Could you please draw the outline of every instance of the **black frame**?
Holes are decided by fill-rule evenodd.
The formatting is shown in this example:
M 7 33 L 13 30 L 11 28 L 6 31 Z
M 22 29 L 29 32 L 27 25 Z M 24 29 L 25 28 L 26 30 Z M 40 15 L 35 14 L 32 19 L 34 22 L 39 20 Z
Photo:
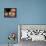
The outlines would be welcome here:
M 17 14 L 17 8 L 4 8 L 4 17 L 7 18 L 16 18 Z M 11 9 L 15 9 L 16 10 L 15 14 L 16 12 L 15 16 L 8 16 L 10 15 L 6 16 L 5 13 L 5 12 L 9 12 Z

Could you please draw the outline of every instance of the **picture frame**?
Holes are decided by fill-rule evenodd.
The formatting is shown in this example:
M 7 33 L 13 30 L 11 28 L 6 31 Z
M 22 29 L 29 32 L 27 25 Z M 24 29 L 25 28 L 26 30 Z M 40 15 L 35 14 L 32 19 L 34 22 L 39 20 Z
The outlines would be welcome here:
M 17 11 L 17 8 L 4 8 L 4 17 L 7 18 L 5 17 L 10 18 L 16 18 L 17 14 L 16 15 Z

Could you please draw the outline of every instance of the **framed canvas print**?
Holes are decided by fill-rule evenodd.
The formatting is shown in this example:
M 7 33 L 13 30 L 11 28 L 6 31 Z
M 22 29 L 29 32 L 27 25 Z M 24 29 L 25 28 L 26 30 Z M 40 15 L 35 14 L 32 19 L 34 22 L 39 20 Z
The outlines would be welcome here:
M 16 18 L 16 8 L 4 8 L 4 17 L 7 17 L 10 18 L 8 17 L 12 18 Z

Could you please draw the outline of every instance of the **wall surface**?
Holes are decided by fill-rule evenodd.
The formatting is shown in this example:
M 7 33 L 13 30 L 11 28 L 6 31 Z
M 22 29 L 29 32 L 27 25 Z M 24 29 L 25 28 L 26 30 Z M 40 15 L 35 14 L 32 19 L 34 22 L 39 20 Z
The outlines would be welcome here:
M 46 24 L 46 0 L 0 0 L 0 44 L 7 44 L 8 43 L 8 39 L 7 39 L 9 32 L 16 32 L 17 33 L 18 32 L 17 27 L 18 24 Z M 4 18 L 4 8 L 17 8 L 17 17 L 15 18 Z M 17 40 L 16 41 L 17 43 Z

